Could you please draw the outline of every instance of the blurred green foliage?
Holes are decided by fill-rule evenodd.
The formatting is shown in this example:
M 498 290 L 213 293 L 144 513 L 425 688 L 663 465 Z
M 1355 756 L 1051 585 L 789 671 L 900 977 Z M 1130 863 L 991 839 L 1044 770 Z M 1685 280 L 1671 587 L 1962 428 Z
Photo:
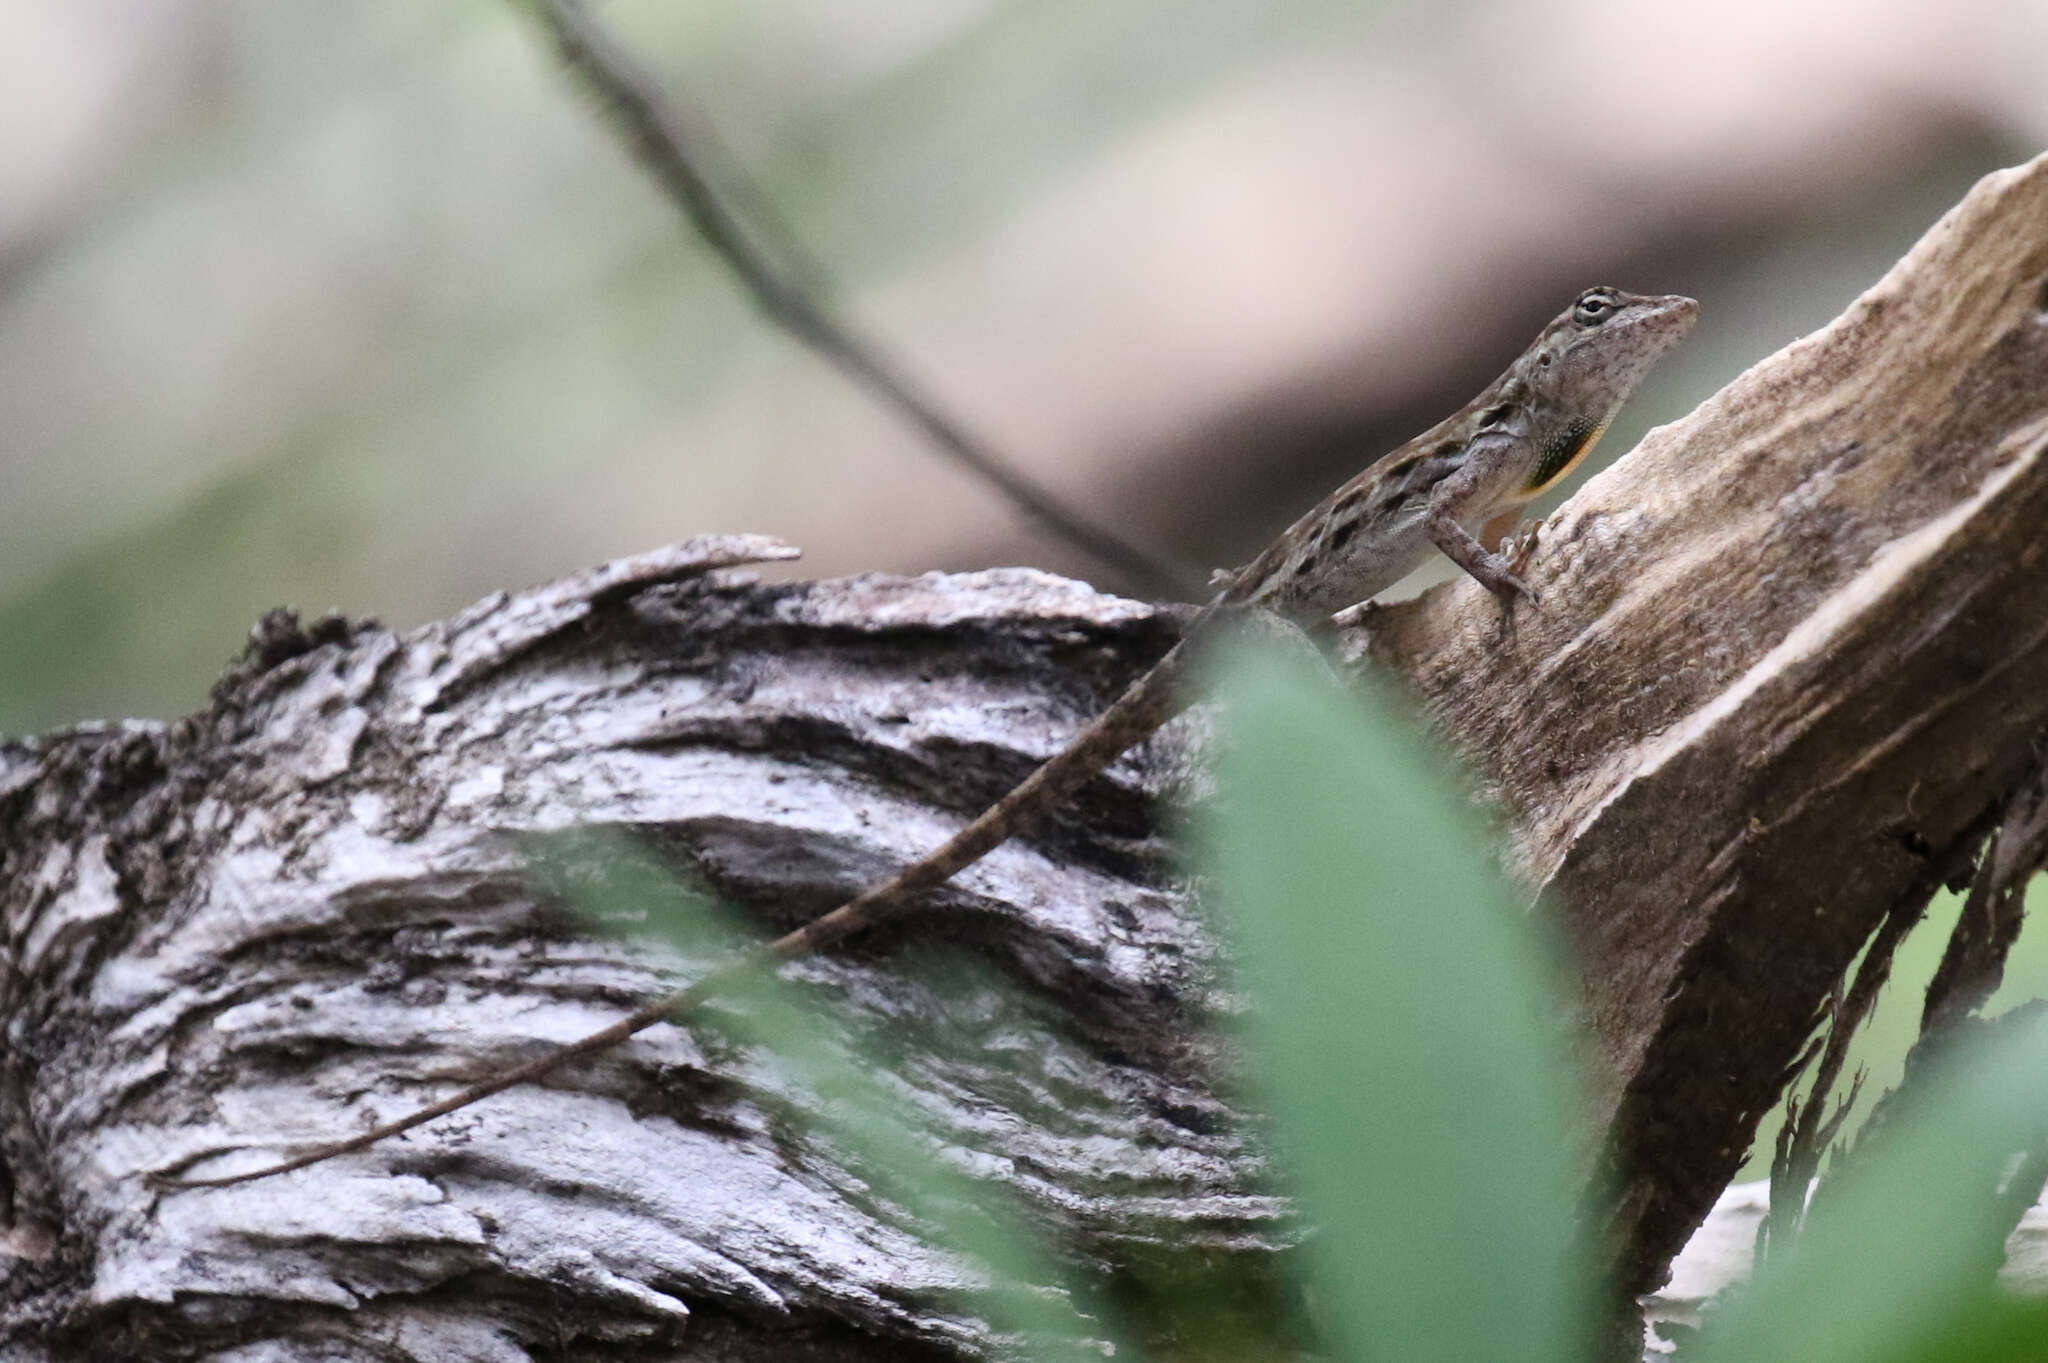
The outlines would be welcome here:
M 1573 1084 L 1550 1019 L 1562 1008 L 1550 947 L 1498 887 L 1468 808 L 1442 781 L 1443 760 L 1421 754 L 1392 706 L 1359 704 L 1321 679 L 1243 664 L 1228 689 L 1234 744 L 1208 838 L 1218 888 L 1245 953 L 1260 1056 L 1308 1221 L 1319 1228 L 1312 1264 L 1344 1357 L 1418 1363 L 1439 1359 L 1585 1357 L 1582 1266 L 1574 1266 L 1566 1104 Z M 2016 1157 L 2048 1148 L 2048 1018 L 2036 1018 L 1956 1055 L 1821 1194 L 1803 1235 L 1717 1316 L 1697 1356 L 1707 1363 L 1849 1363 L 2048 1358 L 2048 1312 L 1989 1293 L 2002 1256 Z
M 1262 1051 L 1253 1070 L 1266 1077 L 1307 1220 L 1319 1228 L 1313 1264 L 1345 1357 L 1414 1363 L 1469 1358 L 1584 1358 L 1583 1267 L 1574 1265 L 1567 1102 L 1573 1085 L 1551 1019 L 1563 1009 L 1550 947 L 1492 879 L 1493 864 L 1464 801 L 1441 781 L 1444 759 L 1421 754 L 1394 707 L 1338 695 L 1327 680 L 1245 663 L 1227 688 L 1234 742 L 1208 838 L 1218 888 L 1243 949 Z M 1907 1363 L 1911 1360 L 2048 1359 L 2048 1312 L 1989 1294 L 2003 1251 L 2018 1156 L 2048 1149 L 2048 1018 L 2017 1014 L 1990 1045 L 1962 1046 L 1820 1194 L 1803 1234 L 1718 1315 L 1696 1356 L 1708 1363 Z
M 1209 825 L 1210 862 L 1252 999 L 1257 1074 L 1278 1116 L 1283 1150 L 1311 1224 L 1318 1291 L 1343 1357 L 1433 1363 L 1505 1358 L 1554 1363 L 1585 1357 L 1587 1305 L 1583 1269 L 1574 1253 L 1574 1180 L 1568 1137 L 1572 1093 L 1551 952 L 1530 917 L 1513 906 L 1458 794 L 1391 704 L 1360 708 L 1329 681 L 1249 661 L 1238 665 L 1225 688 L 1234 742 L 1220 775 L 1225 797 Z
M 2048 1301 L 2020 1300 L 2005 1294 L 1988 1292 L 1971 1296 L 1950 1322 L 1931 1339 L 1920 1341 L 1883 1356 L 1883 1363 L 2038 1363 L 2048 1356 Z

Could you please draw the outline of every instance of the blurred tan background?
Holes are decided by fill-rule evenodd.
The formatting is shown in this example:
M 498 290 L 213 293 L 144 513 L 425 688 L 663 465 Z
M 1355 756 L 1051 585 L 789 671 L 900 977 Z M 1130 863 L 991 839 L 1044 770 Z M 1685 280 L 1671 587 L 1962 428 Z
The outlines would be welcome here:
M 834 277 L 841 306 L 888 342 L 958 414 L 1097 520 L 1201 565 L 1233 563 L 1351 470 L 1463 402 L 1577 289 L 1595 283 L 1700 296 L 1704 321 L 1602 447 L 1610 458 L 1772 349 L 1832 317 L 1980 175 L 2048 145 L 2048 4 L 1987 0 L 1480 0 L 1459 4 L 1243 0 L 615 1 L 596 10 L 654 64 Z M 419 624 L 485 594 L 702 531 L 769 531 L 805 546 L 807 574 L 1031 563 L 1128 586 L 1021 519 L 757 317 L 562 75 L 528 15 L 505 3 L 0 0 L 0 733 L 194 709 L 259 612 L 279 603 Z
M 837 297 L 970 423 L 1099 520 L 1205 566 L 1234 562 L 1346 473 L 1463 401 L 1577 288 L 1597 282 L 1701 296 L 1705 320 L 1602 449 L 1610 457 L 1762 354 L 1834 314 L 1978 175 L 2048 144 L 2048 7 L 1995 0 L 1688 5 L 1595 0 L 1457 4 L 1124 0 L 785 0 L 779 4 L 617 2 L 597 7 L 759 183 L 839 286 Z M 189 711 L 261 609 L 283 603 L 418 624 L 489 592 L 705 530 L 771 531 L 806 547 L 805 573 L 1032 563 L 1123 586 L 1099 564 L 1042 537 L 831 372 L 766 326 L 610 137 L 521 9 L 503 3 L 3 0 L 0 40 L 0 732 L 33 731 L 85 717 Z

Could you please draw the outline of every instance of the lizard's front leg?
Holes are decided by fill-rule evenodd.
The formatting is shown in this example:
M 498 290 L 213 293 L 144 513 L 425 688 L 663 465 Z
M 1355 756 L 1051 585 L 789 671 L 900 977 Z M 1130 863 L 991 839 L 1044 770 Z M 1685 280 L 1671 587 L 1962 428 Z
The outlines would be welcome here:
M 1505 444 L 1489 444 L 1485 449 L 1475 448 L 1460 471 L 1438 484 L 1423 526 L 1429 539 L 1456 564 L 1495 595 L 1511 611 L 1517 597 L 1526 598 L 1532 605 L 1538 603 L 1538 595 L 1517 575 L 1528 555 L 1519 553 L 1515 560 L 1489 550 L 1465 527 L 1468 522 L 1481 520 L 1494 509 L 1487 485 L 1497 482 L 1495 465 L 1510 454 Z

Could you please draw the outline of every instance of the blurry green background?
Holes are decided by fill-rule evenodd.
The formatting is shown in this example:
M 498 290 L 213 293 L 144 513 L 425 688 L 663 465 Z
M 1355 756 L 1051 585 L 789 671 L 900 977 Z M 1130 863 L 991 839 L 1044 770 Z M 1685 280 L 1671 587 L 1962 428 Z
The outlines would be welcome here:
M 1610 458 L 1771 350 L 1835 315 L 1979 176 L 2048 144 L 2048 5 L 1997 0 L 1697 4 L 1614 0 L 1468 0 L 1465 4 L 1130 0 L 785 0 L 780 4 L 618 2 L 599 6 L 828 268 L 843 306 L 891 343 L 955 410 L 1100 521 L 1201 563 L 1233 563 L 1341 476 L 1461 402 L 1578 288 L 1599 282 L 1700 296 L 1704 321 L 1602 448 Z M 1031 563 L 1123 585 L 1071 549 L 1045 540 L 759 319 L 607 134 L 518 7 L 479 0 L 280 5 L 259 0 L 0 1 L 0 733 L 194 709 L 257 615 L 278 603 L 420 624 L 487 594 L 703 531 L 768 531 L 805 546 L 807 574 Z

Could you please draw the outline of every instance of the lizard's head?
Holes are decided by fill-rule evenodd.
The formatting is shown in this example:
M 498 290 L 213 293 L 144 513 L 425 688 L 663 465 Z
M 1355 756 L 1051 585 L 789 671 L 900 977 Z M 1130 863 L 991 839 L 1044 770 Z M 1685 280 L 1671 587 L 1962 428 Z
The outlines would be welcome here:
M 1680 295 L 1642 296 L 1603 286 L 1587 290 L 1547 328 L 1539 344 L 1529 352 L 1527 381 L 1580 411 L 1610 411 L 1623 401 L 1657 360 L 1689 331 L 1699 313 L 1697 301 Z
M 1699 311 L 1696 301 L 1679 295 L 1638 296 L 1605 286 L 1587 290 L 1545 330 L 1511 372 L 1548 422 L 1537 430 L 1540 453 L 1520 494 L 1531 498 L 1569 474 L 1601 438 L 1619 408 L 1654 363 L 1690 329 Z

